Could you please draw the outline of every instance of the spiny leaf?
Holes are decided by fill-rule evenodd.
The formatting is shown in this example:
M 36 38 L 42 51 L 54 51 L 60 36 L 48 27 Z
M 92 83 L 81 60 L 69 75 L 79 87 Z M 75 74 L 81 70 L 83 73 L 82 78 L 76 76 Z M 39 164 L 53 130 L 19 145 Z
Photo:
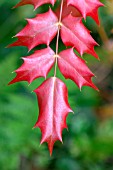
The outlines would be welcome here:
M 95 20 L 98 25 L 99 23 L 98 12 L 98 8 L 104 5 L 98 0 L 67 0 L 67 5 L 72 5 L 79 10 L 82 15 L 83 15 L 84 19 L 86 19 L 86 16 L 90 16 L 91 17 Z
M 17 74 L 17 76 L 8 84 L 12 84 L 16 82 L 23 81 L 28 81 L 28 83 L 30 83 L 35 79 L 39 77 L 43 77 L 42 76 L 46 78 L 47 75 L 50 70 L 54 64 L 55 60 L 54 54 L 55 55 L 54 51 L 49 47 L 48 48 L 40 50 L 35 51 L 35 53 L 27 57 L 25 57 L 23 58 L 24 62 L 22 66 L 14 72 L 18 73 Z
M 98 90 L 96 86 L 92 83 L 91 79 L 94 75 L 89 69 L 85 63 L 85 61 L 79 57 L 74 54 L 76 53 L 74 53 L 72 48 L 70 49 L 68 49 L 61 52 L 60 53 L 58 56 L 58 66 L 61 72 L 67 80 L 67 78 L 68 78 L 74 81 L 81 90 L 82 85 L 83 86 L 89 86 L 97 90 Z
M 104 5 L 98 0 L 62 0 L 60 4 L 60 9 L 56 10 L 56 15 L 50 8 L 48 12 L 42 14 L 38 14 L 35 18 L 31 19 L 27 19 L 28 23 L 16 36 L 18 40 L 9 46 L 26 46 L 30 50 L 37 46 L 41 44 L 45 44 L 48 46 L 57 34 L 56 47 L 56 53 L 49 47 L 41 50 L 35 51 L 35 53 L 25 58 L 23 58 L 24 62 L 20 68 L 15 71 L 18 75 L 9 83 L 11 84 L 20 81 L 28 81 L 29 84 L 35 79 L 41 76 L 46 77 L 48 73 L 54 64 L 55 62 L 55 67 L 54 76 L 48 79 L 34 91 L 37 95 L 39 106 L 39 116 L 38 120 L 35 125 L 35 127 L 40 127 L 42 134 L 41 145 L 43 142 L 47 142 L 49 147 L 50 155 L 52 154 L 53 146 L 56 140 L 60 140 L 62 143 L 62 129 L 67 128 L 66 119 L 69 112 L 72 112 L 68 102 L 68 96 L 67 89 L 64 83 L 56 77 L 56 72 L 57 60 L 58 62 L 58 66 L 61 72 L 65 78 L 68 78 L 74 81 L 80 89 L 84 86 L 89 86 L 97 90 L 97 87 L 93 84 L 91 79 L 94 75 L 89 69 L 86 65 L 84 60 L 74 54 L 73 49 L 74 48 L 79 52 L 81 56 L 85 53 L 88 53 L 92 55 L 97 58 L 98 57 L 94 50 L 94 46 L 98 45 L 95 41 L 91 36 L 90 33 L 83 24 L 82 21 L 83 17 L 89 16 L 93 18 L 99 24 L 98 14 L 97 12 L 99 7 Z M 32 4 L 35 9 L 40 6 L 47 3 L 55 4 L 56 0 L 21 0 L 15 7 L 28 4 Z M 62 51 L 58 54 L 59 46 L 59 32 L 63 43 L 67 46 L 72 46 L 73 48 Z M 73 10 L 76 8 L 76 11 Z
M 58 20 L 56 16 L 52 11 L 51 8 L 49 11 L 43 14 L 38 14 L 36 18 L 32 19 L 28 19 L 28 23 L 25 28 L 16 35 L 17 38 L 18 36 L 18 40 L 9 46 L 27 46 L 29 50 L 40 44 L 45 44 L 49 45 L 50 43 L 57 33 L 58 29 Z M 83 24 L 82 21 L 82 17 L 74 17 L 70 15 L 69 15 L 64 18 L 63 19 L 61 23 L 61 36 L 62 40 L 66 46 L 74 46 L 74 47 L 82 56 L 83 54 L 84 53 L 88 53 L 94 56 L 94 57 L 98 58 L 98 57 L 94 50 L 94 46 L 97 45 L 97 44 L 91 36 L 90 33 Z
M 36 46 L 40 44 L 45 44 L 49 45 L 52 40 L 55 36 L 57 34 L 58 26 L 56 23 L 58 22 L 58 20 L 56 16 L 50 8 L 49 11 L 45 13 L 41 14 L 38 14 L 35 18 L 31 19 L 27 19 L 28 23 L 25 27 L 25 28 L 20 31 L 15 37 L 19 38 L 18 39 L 17 41 L 10 45 L 9 46 L 9 47 L 14 46 L 24 46 L 28 47 L 29 51 L 35 47 Z
M 83 53 L 88 53 L 92 55 L 97 58 L 98 58 L 98 57 L 94 50 L 94 46 L 97 45 L 97 44 L 93 38 L 91 37 L 90 33 L 83 24 L 82 21 L 82 17 L 74 17 L 70 15 L 69 15 L 62 20 L 61 33 L 61 38 L 63 42 L 66 46 L 73 46 L 81 55 L 82 57 Z
M 43 142 L 47 142 L 49 147 L 50 155 L 52 154 L 53 146 L 56 140 L 60 140 L 62 143 L 62 130 L 65 128 L 67 128 L 66 119 L 67 116 L 69 112 L 73 112 L 72 111 L 68 103 L 68 94 L 67 89 L 65 85 L 60 79 L 53 77 L 52 77 L 48 79 L 40 86 L 34 91 L 36 94 L 38 99 L 39 109 L 39 115 L 38 120 L 35 125 L 35 127 L 39 127 L 41 130 L 42 134 L 41 145 Z
M 30 4 L 34 6 L 34 10 L 35 9 L 42 5 L 47 3 L 51 3 L 53 6 L 55 4 L 56 0 L 22 0 L 15 6 L 14 7 L 14 8 L 25 5 Z

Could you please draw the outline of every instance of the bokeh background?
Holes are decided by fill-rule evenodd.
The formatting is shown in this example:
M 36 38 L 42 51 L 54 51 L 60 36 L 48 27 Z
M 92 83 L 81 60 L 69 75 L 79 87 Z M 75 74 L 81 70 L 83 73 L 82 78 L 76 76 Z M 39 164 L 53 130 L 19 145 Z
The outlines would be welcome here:
M 80 92 L 76 85 L 70 80 L 65 80 L 58 70 L 57 75 L 67 84 L 69 92 L 69 102 L 75 114 L 69 114 L 67 120 L 69 131 L 65 130 L 63 132 L 63 146 L 60 142 L 56 142 L 55 145 L 52 157 L 50 157 L 46 144 L 39 145 L 41 136 L 40 129 L 32 129 L 32 128 L 36 121 L 38 116 L 38 109 L 36 96 L 32 91 L 39 86 L 44 79 L 42 78 L 34 81 L 30 86 L 25 82 L 17 83 L 8 87 L 7 83 L 15 77 L 15 73 L 10 73 L 18 68 L 22 63 L 21 57 L 28 55 L 27 49 L 24 47 L 4 48 L 9 44 L 16 40 L 11 38 L 12 37 L 23 28 L 26 24 L 25 18 L 29 18 L 33 17 L 38 13 L 43 12 L 48 10 L 49 5 L 44 5 L 35 11 L 33 11 L 33 7 L 29 5 L 21 7 L 17 9 L 11 9 L 19 0 L 0 0 L 0 170 L 113 170 L 113 0 L 102 1 L 105 5 L 105 7 L 99 10 L 100 22 L 100 27 L 98 27 L 92 19 L 88 17 L 85 24 L 92 32 L 92 35 L 96 41 L 100 44 L 100 47 L 96 47 L 95 49 L 101 59 L 98 61 L 91 56 L 87 55 L 84 55 L 88 65 L 97 77 L 93 80 L 100 90 L 100 93 L 88 87 L 83 87 L 82 91 Z M 55 41 L 54 39 L 51 46 L 54 50 Z M 64 48 L 61 42 L 60 44 L 60 50 Z M 49 75 L 52 75 L 52 71 Z

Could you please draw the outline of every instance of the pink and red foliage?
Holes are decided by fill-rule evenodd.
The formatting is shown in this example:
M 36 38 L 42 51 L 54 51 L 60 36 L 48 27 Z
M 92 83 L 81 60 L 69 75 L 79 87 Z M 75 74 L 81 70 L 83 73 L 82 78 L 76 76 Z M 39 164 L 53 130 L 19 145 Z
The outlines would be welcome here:
M 67 128 L 66 119 L 69 112 L 73 112 L 69 105 L 68 100 L 68 94 L 66 86 L 61 80 L 56 77 L 56 70 L 57 64 L 60 71 L 66 79 L 71 79 L 80 89 L 84 86 L 89 86 L 97 90 L 99 89 L 93 84 L 92 79 L 94 75 L 87 66 L 84 60 L 79 57 L 74 53 L 74 49 L 78 51 L 81 56 L 85 53 L 89 53 L 96 58 L 99 58 L 94 50 L 94 48 L 97 44 L 90 34 L 90 31 L 86 28 L 82 22 L 83 17 L 85 20 L 88 15 L 93 18 L 98 25 L 99 23 L 98 12 L 98 8 L 104 5 L 98 0 L 61 0 L 60 8 L 59 6 L 54 13 L 51 8 L 46 13 L 38 14 L 35 18 L 31 19 L 27 19 L 27 25 L 15 36 L 19 40 L 8 46 L 26 46 L 29 51 L 35 47 L 41 44 L 46 44 L 48 48 L 37 50 L 31 55 L 23 58 L 24 62 L 21 67 L 16 70 L 16 76 L 9 84 L 21 81 L 26 81 L 30 83 L 38 77 L 42 77 L 46 78 L 49 72 L 53 66 L 55 67 L 54 72 L 54 76 L 46 80 L 34 91 L 37 95 L 39 107 L 39 116 L 37 121 L 34 127 L 40 127 L 42 134 L 41 144 L 47 141 L 50 153 L 52 155 L 53 146 L 56 140 L 60 140 L 62 143 L 62 132 L 64 128 Z M 28 4 L 32 4 L 35 9 L 44 4 L 49 3 L 53 5 L 55 4 L 56 0 L 22 0 L 14 7 L 17 7 Z M 69 46 L 69 48 L 58 53 L 59 43 L 59 37 L 60 37 L 65 46 Z M 54 52 L 49 46 L 51 42 L 56 36 L 56 51 Z

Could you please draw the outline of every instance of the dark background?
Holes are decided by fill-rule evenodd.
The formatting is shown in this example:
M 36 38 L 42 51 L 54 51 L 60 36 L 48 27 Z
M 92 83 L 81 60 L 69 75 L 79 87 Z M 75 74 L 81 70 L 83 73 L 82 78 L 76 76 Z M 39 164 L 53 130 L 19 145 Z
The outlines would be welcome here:
M 63 132 L 63 146 L 60 142 L 56 142 L 55 145 L 52 157 L 50 158 L 46 143 L 39 147 L 41 134 L 39 129 L 32 129 L 37 119 L 38 113 L 37 100 L 35 94 L 31 92 L 45 79 L 41 78 L 34 81 L 29 87 L 26 81 L 9 86 L 7 84 L 15 77 L 15 73 L 10 73 L 18 68 L 22 63 L 21 57 L 28 55 L 26 47 L 4 48 L 9 44 L 16 40 L 11 38 L 23 28 L 26 24 L 25 18 L 32 18 L 38 13 L 43 12 L 48 10 L 49 5 L 45 5 L 41 7 L 34 12 L 33 7 L 29 5 L 21 7 L 17 9 L 11 9 L 19 0 L 0 0 L 0 170 L 113 170 L 113 0 L 105 1 L 101 1 L 107 6 L 99 10 L 100 21 L 101 23 L 99 28 L 92 19 L 88 17 L 85 24 L 92 32 L 92 35 L 96 41 L 100 44 L 100 47 L 96 47 L 95 49 L 101 59 L 99 62 L 91 56 L 85 55 L 84 57 L 87 61 L 89 66 L 96 76 L 93 80 L 100 90 L 100 93 L 88 87 L 83 87 L 82 91 L 80 92 L 76 85 L 69 80 L 65 80 L 58 70 L 57 75 L 67 84 L 69 92 L 69 102 L 75 114 L 69 114 L 67 120 L 69 131 L 65 130 Z M 52 43 L 53 49 L 55 44 L 55 39 Z M 59 49 L 63 48 L 62 43 Z M 52 71 L 49 76 L 53 74 Z

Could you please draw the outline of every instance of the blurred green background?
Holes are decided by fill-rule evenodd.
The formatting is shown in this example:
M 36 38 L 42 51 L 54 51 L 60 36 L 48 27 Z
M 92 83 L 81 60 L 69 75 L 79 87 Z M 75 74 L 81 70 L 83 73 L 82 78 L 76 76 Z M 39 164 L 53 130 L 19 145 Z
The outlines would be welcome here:
M 33 7 L 29 5 L 21 7 L 17 9 L 11 9 L 19 0 L 0 0 L 0 170 L 113 170 L 113 0 L 105 1 L 101 1 L 107 6 L 99 10 L 100 21 L 101 23 L 99 28 L 92 19 L 88 17 L 85 24 L 92 32 L 92 35 L 96 41 L 101 45 L 95 48 L 101 60 L 102 61 L 97 61 L 92 56 L 84 55 L 84 57 L 87 61 L 88 65 L 95 74 L 94 82 L 100 90 L 100 93 L 88 87 L 83 87 L 81 93 L 73 82 L 69 80 L 65 80 L 58 70 L 57 75 L 67 84 L 69 92 L 69 102 L 75 114 L 69 114 L 67 120 L 69 131 L 65 130 L 63 132 L 63 145 L 59 142 L 56 141 L 52 157 L 50 158 L 46 143 L 39 147 L 41 134 L 39 129 L 32 129 L 38 117 L 38 109 L 36 96 L 32 91 L 45 79 L 41 78 L 34 81 L 30 86 L 25 82 L 17 83 L 10 86 L 7 85 L 16 75 L 11 73 L 20 66 L 22 62 L 21 57 L 28 55 L 26 47 L 4 48 L 9 44 L 16 40 L 11 38 L 12 37 L 23 28 L 26 24 L 25 18 L 35 17 L 36 13 L 47 11 L 50 5 L 45 5 L 41 7 L 34 12 Z M 54 49 L 55 39 L 52 44 Z M 61 43 L 60 49 L 64 48 Z M 52 71 L 49 75 L 52 75 Z

